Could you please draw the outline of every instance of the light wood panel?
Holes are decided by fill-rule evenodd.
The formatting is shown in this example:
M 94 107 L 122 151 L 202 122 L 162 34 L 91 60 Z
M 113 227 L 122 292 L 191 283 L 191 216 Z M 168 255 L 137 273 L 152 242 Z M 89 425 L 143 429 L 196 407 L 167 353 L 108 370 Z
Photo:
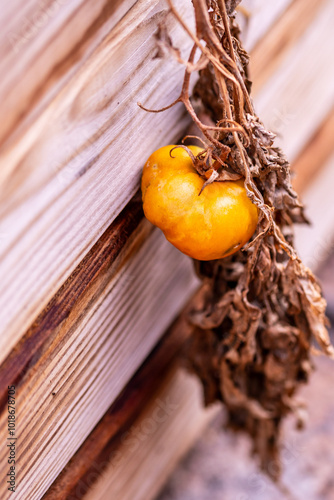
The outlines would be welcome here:
M 250 74 L 255 76 L 252 91 L 255 95 L 266 82 L 284 59 L 288 52 L 303 35 L 307 29 L 312 23 L 315 16 L 317 16 L 325 4 L 325 0 L 295 0 L 289 3 L 282 15 L 276 18 L 275 22 L 267 33 L 265 39 L 265 43 L 261 43 L 261 38 L 252 50 L 252 56 L 250 62 Z M 253 22 L 257 22 L 261 25 L 264 20 L 255 18 Z M 266 2 L 267 9 L 272 8 L 271 4 Z
M 0 24 L 0 72 L 2 77 L 0 82 L 1 114 L 7 118 L 0 123 L 0 143 L 2 151 L 7 148 L 13 141 L 29 128 L 36 118 L 64 86 L 86 62 L 103 39 L 132 6 L 136 0 L 70 0 L 53 0 L 52 2 L 32 0 L 14 0 L 10 2 L 2 2 Z
M 173 142 L 182 134 L 188 121 L 181 106 L 161 116 L 148 114 L 138 108 L 137 101 L 141 100 L 154 106 L 162 106 L 176 97 L 183 70 L 174 60 L 155 59 L 155 35 L 159 20 L 166 17 L 166 7 L 161 2 L 140 0 L 105 38 L 88 60 L 29 128 L 1 158 L 2 191 L 0 209 L 1 256 L 0 271 L 2 278 L 1 300 L 4 306 L 0 314 L 0 335 L 1 361 L 9 353 L 24 331 L 46 304 L 138 188 L 139 173 L 147 156 L 163 142 Z M 177 44 L 189 45 L 183 33 L 167 14 L 167 24 Z M 185 10 L 186 1 L 179 6 Z
M 96 483 L 89 488 L 90 484 L 84 483 L 78 485 L 79 492 L 87 488 L 87 492 L 82 498 L 89 500 L 153 500 L 179 460 L 202 430 L 219 411 L 219 407 L 214 406 L 207 410 L 203 409 L 201 399 L 201 390 L 198 381 L 181 371 L 170 374 L 170 378 L 164 381 L 158 393 L 154 394 L 150 402 L 130 429 L 123 437 L 123 444 L 109 456 L 110 463 Z M 160 423 L 156 417 L 158 411 Z
M 188 295 L 197 285 L 189 260 L 164 241 L 161 232 L 151 230 L 151 226 L 146 222 L 142 222 L 116 256 L 108 257 L 115 243 L 111 235 L 97 244 L 100 248 L 95 248 L 79 268 L 79 274 L 69 281 L 46 311 L 46 319 L 37 323 L 37 332 L 27 332 L 27 342 L 20 349 L 28 350 L 30 345 L 38 335 L 45 336 L 45 327 L 49 326 L 48 336 L 30 359 L 24 358 L 25 370 L 16 381 L 16 406 L 20 425 L 18 429 L 20 444 L 17 449 L 18 479 L 16 498 L 25 500 L 39 498 L 55 479 L 144 360 L 174 317 L 182 307 Z M 7 473 L 6 449 L 0 450 L 0 476 Z M 0 418 L 1 439 L 5 441 L 7 412 L 3 411 Z M 9 498 L 3 481 L 0 485 L 0 498 Z M 21 362 L 19 345 L 13 359 Z M 4 365 L 1 381 L 8 382 Z M 55 310 L 52 322 L 53 306 Z
M 332 21 L 334 14 L 334 3 L 330 0 L 326 0 L 300 39 L 291 47 L 283 61 L 278 65 L 274 74 L 255 97 L 255 104 L 257 112 L 268 128 L 278 134 L 277 144 L 282 146 L 289 160 L 293 162 L 313 133 L 321 124 L 334 104 L 334 64 L 329 64 L 334 48 L 334 38 L 332 34 Z M 294 21 L 298 23 L 298 18 Z
M 0 125 L 0 143 L 4 150 L 28 128 L 52 100 L 90 58 L 102 41 L 136 2 L 136 0 L 70 0 L 55 0 L 50 3 L 45 1 L 27 0 L 23 5 L 21 0 L 14 0 L 1 5 L 0 32 L 0 70 L 2 77 L 0 84 L 0 95 L 2 102 L 2 113 L 7 117 Z M 272 4 L 256 0 L 246 0 L 242 3 L 250 12 L 250 19 L 245 32 L 245 42 L 249 51 L 267 30 L 292 0 L 279 0 Z M 149 0 L 148 9 L 158 1 Z M 165 2 L 160 2 L 161 9 L 167 9 Z M 183 0 L 176 3 L 182 11 Z
M 295 0 L 275 0 L 275 2 L 271 2 L 264 0 L 244 0 L 239 4 L 240 12 L 236 15 L 242 29 L 242 39 L 246 49 L 250 52 L 254 47 L 262 38 L 267 37 L 272 28 L 277 22 L 281 15 L 285 15 L 287 7 Z
M 145 431 L 145 421 L 142 417 L 142 412 L 146 412 L 148 404 L 160 402 L 160 408 L 154 412 L 154 427 L 160 427 L 166 420 L 171 418 L 175 410 L 175 401 L 171 401 L 170 396 L 162 398 L 161 391 L 166 392 L 166 383 L 175 378 L 179 363 L 180 356 L 186 339 L 192 331 L 183 313 L 167 332 L 146 360 L 111 406 L 87 439 L 82 445 L 43 497 L 43 500 L 81 498 L 90 488 L 106 468 L 110 468 L 110 461 L 115 465 L 114 455 L 123 457 L 122 450 L 124 441 L 127 435 L 140 427 L 136 421 L 144 422 Z M 147 437 L 151 432 L 144 432 L 141 436 L 141 445 L 145 446 Z M 179 377 L 181 385 L 183 385 L 184 376 Z M 177 408 L 177 419 L 180 415 L 180 408 Z M 196 411 L 193 416 L 196 421 L 198 416 Z M 175 447 L 169 445 L 170 453 Z M 119 473 L 128 476 L 125 470 Z M 198 393 L 198 389 L 195 385 L 195 392 Z M 151 474 L 153 482 L 155 476 Z M 186 390 L 190 386 L 186 384 Z
M 334 150 L 333 133 L 334 135 L 334 108 L 332 108 L 323 122 L 314 132 L 310 139 L 305 145 L 299 156 L 296 159 L 293 165 L 293 171 L 295 175 L 293 179 L 293 185 L 297 192 L 301 193 L 307 189 L 325 165 Z
M 123 261 L 120 257 L 127 243 L 132 241 L 139 227 L 145 228 L 144 234 L 148 236 L 150 232 L 148 224 L 143 225 L 143 215 L 139 192 L 94 246 L 76 269 L 57 292 L 48 305 L 36 319 L 0 367 L 0 401 L 2 402 L 7 399 L 7 386 L 19 382 L 32 364 L 32 360 L 40 357 L 43 351 L 43 345 L 52 342 L 58 334 L 60 328 L 70 315 L 72 310 L 78 303 L 82 303 L 82 298 L 86 296 L 90 297 L 92 293 L 86 294 L 93 289 L 95 298 L 102 293 L 108 279 L 117 273 L 118 263 L 121 271 Z M 125 274 L 124 285 L 130 285 L 129 278 Z M 139 239 L 137 234 L 138 243 L 142 243 L 143 238 Z
M 332 154 L 323 166 L 318 174 L 308 186 L 303 195 L 303 200 L 307 210 L 307 214 L 311 221 L 311 226 L 304 226 L 296 227 L 296 238 L 297 248 L 306 265 L 315 270 L 328 258 L 334 247 L 334 221 L 333 198 L 334 172 L 334 148 L 332 148 Z

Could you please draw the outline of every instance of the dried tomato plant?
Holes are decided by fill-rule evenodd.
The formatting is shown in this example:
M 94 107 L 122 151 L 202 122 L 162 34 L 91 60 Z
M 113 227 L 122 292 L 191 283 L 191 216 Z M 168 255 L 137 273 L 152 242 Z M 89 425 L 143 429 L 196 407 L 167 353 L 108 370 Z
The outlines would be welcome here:
M 170 10 L 194 42 L 188 61 L 182 61 L 179 51 L 172 44 L 163 25 L 159 31 L 159 44 L 187 66 L 181 96 L 170 106 L 182 101 L 206 140 L 204 152 L 193 160 L 195 167 L 208 183 L 243 177 L 248 195 L 257 206 L 260 214 L 257 230 L 251 242 L 240 251 L 230 257 L 214 261 L 195 263 L 198 274 L 204 283 L 201 307 L 192 312 L 190 319 L 195 328 L 189 347 L 190 365 L 203 382 L 206 405 L 218 400 L 224 402 L 228 412 L 228 424 L 234 428 L 245 430 L 253 437 L 254 450 L 260 457 L 262 466 L 274 479 L 279 476 L 278 451 L 282 418 L 292 410 L 298 417 L 298 424 L 302 424 L 300 405 L 293 396 L 300 383 L 307 381 L 311 368 L 310 355 L 314 341 L 328 355 L 334 358 L 334 352 L 327 333 L 325 312 L 326 304 L 316 279 L 310 270 L 303 265 L 293 246 L 293 223 L 306 222 L 301 203 L 290 184 L 290 166 L 282 151 L 274 145 L 275 136 L 264 127 L 254 110 L 250 95 L 251 84 L 247 76 L 248 55 L 239 41 L 239 29 L 235 21 L 235 9 L 240 0 L 193 0 L 197 33 L 192 32 L 176 10 L 172 2 L 168 0 Z M 194 108 L 195 101 L 212 121 L 211 125 L 203 124 Z M 199 77 L 190 100 L 189 82 L 192 71 L 199 71 Z

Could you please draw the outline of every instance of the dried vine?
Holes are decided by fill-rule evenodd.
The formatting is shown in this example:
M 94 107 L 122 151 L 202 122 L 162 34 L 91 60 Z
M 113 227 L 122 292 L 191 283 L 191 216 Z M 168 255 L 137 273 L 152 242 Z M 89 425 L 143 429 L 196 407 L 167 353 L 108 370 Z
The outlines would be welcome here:
M 225 403 L 229 416 L 229 426 L 249 432 L 253 439 L 255 452 L 260 456 L 262 466 L 274 479 L 279 476 L 278 448 L 282 418 L 289 412 L 299 413 L 299 405 L 293 397 L 300 383 L 307 381 L 311 368 L 310 355 L 312 342 L 316 341 L 323 352 L 334 358 L 326 327 L 325 304 L 319 285 L 310 270 L 303 265 L 293 246 L 293 223 L 306 222 L 302 205 L 290 184 L 290 166 L 282 151 L 274 145 L 274 134 L 266 130 L 255 112 L 249 95 L 251 86 L 247 76 L 248 55 L 239 41 L 239 29 L 235 22 L 235 9 L 240 0 L 193 0 L 196 23 L 196 33 L 192 32 L 176 10 L 172 2 L 168 0 L 170 10 L 194 42 L 188 61 L 182 61 L 179 51 L 173 46 L 164 26 L 159 27 L 159 44 L 186 65 L 183 87 L 178 99 L 162 111 L 179 102 L 183 103 L 205 138 L 205 150 L 193 162 L 198 172 L 208 183 L 243 177 L 248 195 L 258 207 L 260 215 L 257 230 L 251 242 L 239 252 L 225 259 L 207 262 L 196 262 L 197 273 L 205 283 L 202 307 L 191 314 L 194 333 L 189 346 L 189 364 L 203 382 L 206 405 L 218 399 Z M 196 101 L 213 122 L 211 126 L 200 121 L 194 107 Z M 199 70 L 199 78 L 195 86 L 191 101 L 189 88 L 190 74 Z

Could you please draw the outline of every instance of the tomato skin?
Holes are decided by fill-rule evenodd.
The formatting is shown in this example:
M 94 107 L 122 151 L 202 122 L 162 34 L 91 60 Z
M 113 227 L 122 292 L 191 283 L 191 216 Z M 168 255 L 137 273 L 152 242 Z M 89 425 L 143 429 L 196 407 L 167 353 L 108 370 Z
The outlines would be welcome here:
M 239 250 L 252 236 L 256 228 L 258 220 L 258 210 L 248 197 L 242 180 L 234 181 L 215 182 L 206 186 L 199 196 L 204 181 L 194 168 L 191 158 L 183 148 L 177 148 L 170 152 L 174 145 L 169 145 L 159 149 L 151 155 L 144 166 L 141 183 L 144 213 L 147 219 L 162 230 L 167 240 L 182 252 L 195 259 L 202 260 L 215 260 L 232 254 Z M 195 156 L 203 150 L 196 146 L 189 146 Z

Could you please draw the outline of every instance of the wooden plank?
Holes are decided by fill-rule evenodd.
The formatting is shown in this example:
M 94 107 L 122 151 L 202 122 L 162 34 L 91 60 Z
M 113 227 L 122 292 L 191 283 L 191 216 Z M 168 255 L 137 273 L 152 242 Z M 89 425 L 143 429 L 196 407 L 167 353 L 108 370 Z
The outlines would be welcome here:
M 86 500 L 109 500 L 109 498 L 127 500 L 153 500 L 176 465 L 202 430 L 217 413 L 219 409 L 216 405 L 204 411 L 201 401 L 201 389 L 197 380 L 182 371 L 171 375 L 169 380 L 164 381 L 158 393 L 154 394 L 152 399 L 128 433 L 123 436 L 123 443 L 112 456 L 108 455 L 109 463 L 100 479 L 87 490 L 87 483 L 80 484 L 82 488 L 74 498 L 81 498 L 80 491 L 88 492 L 82 497 Z M 164 419 L 162 414 L 158 415 L 160 422 L 154 419 L 163 404 L 169 417 Z
M 0 123 L 0 150 L 16 137 L 28 129 L 33 121 L 85 63 L 104 38 L 134 4 L 136 0 L 115 0 L 111 2 L 104 0 L 85 1 L 81 0 L 55 0 L 51 2 L 32 0 L 15 0 L 2 5 L 0 24 L 0 70 L 2 77 L 0 82 L 1 114 L 7 118 Z
M 303 35 L 288 52 L 286 56 L 273 75 L 262 88 L 260 94 L 255 95 L 255 105 L 257 112 L 268 128 L 279 134 L 277 142 L 282 147 L 290 161 L 294 161 L 314 132 L 321 124 L 334 104 L 334 65 L 328 64 L 334 49 L 334 40 L 331 21 L 334 15 L 334 4 L 331 0 L 327 0 Z
M 275 22 L 265 36 L 265 40 L 258 40 L 252 50 L 250 62 L 250 77 L 254 76 L 254 81 L 252 91 L 254 95 L 260 91 L 262 87 L 283 61 L 287 54 L 312 24 L 314 19 L 325 4 L 325 0 L 295 0 L 289 4 L 287 8 L 280 17 L 275 18 Z M 270 3 L 267 3 L 268 8 Z
M 2 157 L 0 170 L 2 178 L 2 193 L 0 207 L 1 258 L 0 269 L 2 280 L 0 323 L 0 361 L 5 358 L 26 329 L 60 287 L 138 188 L 140 171 L 147 156 L 164 141 L 174 142 L 182 133 L 188 121 L 181 106 L 162 115 L 151 115 L 138 108 L 137 101 L 141 100 L 154 106 L 165 105 L 177 96 L 184 69 L 170 58 L 166 60 L 154 59 L 156 44 L 154 35 L 159 21 L 166 17 L 166 8 L 162 2 L 140 0 L 104 39 L 94 53 L 73 78 L 29 128 Z M 167 24 L 176 44 L 190 45 L 184 34 L 168 14 Z M 186 9 L 186 2 L 179 7 Z
M 136 0 L 114 0 L 110 2 L 103 0 L 86 1 L 76 0 L 69 2 L 62 0 L 54 0 L 50 6 L 45 1 L 28 0 L 22 5 L 22 0 L 15 0 L 2 6 L 0 38 L 0 71 L 3 76 L 0 83 L 0 95 L 2 102 L 2 112 L 7 118 L 0 123 L 0 145 L 5 146 L 27 129 L 36 118 L 86 62 L 102 41 L 126 13 L 135 4 Z M 246 31 L 245 43 L 249 51 L 266 32 L 291 0 L 279 0 L 272 5 L 265 1 L 245 0 L 243 3 L 251 15 Z M 162 8 L 166 8 L 166 3 L 161 3 Z
M 19 384 L 31 365 L 33 359 L 40 358 L 46 345 L 55 339 L 61 326 L 68 318 L 72 310 L 86 296 L 89 287 L 96 290 L 94 292 L 97 296 L 97 290 L 103 290 L 110 275 L 111 267 L 118 264 L 118 259 L 127 243 L 131 245 L 131 238 L 142 222 L 143 216 L 140 194 L 138 193 L 85 257 L 81 263 L 66 281 L 47 306 L 22 337 L 14 349 L 0 366 L 0 405 L 2 409 L 7 398 L 7 385 Z M 96 287 L 98 281 L 100 286 Z
M 334 182 L 334 151 L 332 148 L 332 154 L 326 163 L 317 175 L 308 186 L 303 195 L 303 200 L 306 206 L 307 214 L 312 222 L 311 227 L 303 226 L 299 226 L 295 227 L 297 248 L 306 265 L 315 271 L 325 261 L 333 250 L 334 234 L 333 188 Z
M 322 356 L 313 358 L 315 369 L 309 384 L 303 384 L 298 393 L 298 397 L 307 404 L 307 423 L 302 431 L 296 429 L 296 418 L 289 418 L 285 421 L 282 433 L 282 441 L 281 464 L 283 471 L 281 483 L 276 484 L 263 472 L 259 470 L 258 464 L 252 454 L 249 439 L 245 434 L 236 436 L 229 432 L 222 432 L 219 418 L 203 432 L 194 449 L 190 451 L 155 500 L 300 500 L 333 500 L 334 496 L 333 470 L 334 456 L 334 422 L 332 416 L 334 412 L 334 399 L 329 396 L 333 390 L 334 366 L 333 361 Z
M 184 313 L 168 330 L 164 336 L 155 347 L 143 364 L 129 382 L 126 387 L 111 406 L 89 436 L 69 462 L 43 497 L 44 500 L 63 499 L 70 497 L 78 497 L 78 490 L 89 489 L 82 487 L 90 483 L 89 478 L 100 475 L 108 464 L 107 458 L 114 455 L 124 440 L 124 436 L 134 424 L 134 422 L 150 401 L 157 398 L 156 393 L 161 391 L 161 387 L 174 375 L 184 344 L 191 331 L 190 327 Z
M 17 410 L 20 421 L 19 431 L 18 470 L 19 481 L 16 493 L 17 499 L 40 498 L 58 475 L 124 387 L 151 350 L 197 285 L 190 261 L 165 241 L 163 235 L 144 221 L 133 232 L 115 260 L 108 256 L 115 243 L 111 233 L 99 245 L 80 266 L 77 274 L 66 283 L 55 300 L 37 322 L 35 330 L 28 332 L 25 340 L 12 355 L 10 363 L 26 366 L 25 373 L 16 380 Z M 20 349 L 27 349 L 34 338 L 44 340 L 32 357 L 29 352 L 24 356 Z M 6 450 L 1 450 L 0 455 L 0 473 L 5 476 L 7 467 Z M 0 417 L 1 438 L 5 441 L 7 413 L 3 411 Z M 6 483 L 0 485 L 0 498 L 7 498 Z M 2 375 L 1 381 L 7 383 L 6 373 Z
M 240 9 L 237 18 L 242 30 L 242 40 L 247 51 L 252 51 L 258 42 L 259 43 L 265 37 L 267 37 L 269 32 L 276 23 L 278 19 L 286 10 L 293 1 L 294 0 L 277 0 L 274 2 L 269 2 L 266 0 L 243 0 L 239 7 Z M 246 12 L 247 18 L 245 15 Z
M 325 166 L 334 149 L 333 139 L 334 121 L 334 108 L 332 108 L 324 121 L 314 133 L 303 149 L 300 154 L 296 159 L 293 165 L 293 171 L 295 174 L 293 181 L 293 185 L 297 192 L 301 193 L 306 190 L 317 176 L 320 170 Z

